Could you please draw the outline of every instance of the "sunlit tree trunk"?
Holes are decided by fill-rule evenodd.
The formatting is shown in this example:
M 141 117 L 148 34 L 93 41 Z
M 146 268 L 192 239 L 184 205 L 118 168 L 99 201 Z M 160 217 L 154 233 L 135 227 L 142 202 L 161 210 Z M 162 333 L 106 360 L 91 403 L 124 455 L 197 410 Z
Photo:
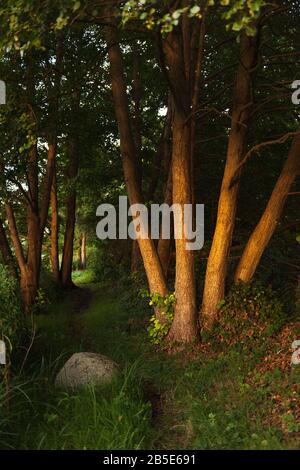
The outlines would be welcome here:
M 35 301 L 37 289 L 37 284 L 35 272 L 29 268 L 24 255 L 23 249 L 18 232 L 13 208 L 10 203 L 6 203 L 6 212 L 10 234 L 20 271 L 20 287 L 24 310 L 27 313 L 29 313 L 31 308 Z
M 161 235 L 158 244 L 158 255 L 160 259 L 161 263 L 166 279 L 168 278 L 168 272 L 170 263 L 171 253 L 173 238 L 174 231 L 171 229 L 171 235 L 169 239 L 163 239 Z M 164 203 L 171 207 L 172 203 L 172 164 L 170 164 L 168 180 L 165 188 L 164 195 Z
M 117 28 L 113 21 L 113 14 L 109 10 L 107 15 L 111 15 L 112 20 L 112 24 L 106 27 L 106 38 L 108 46 L 113 97 L 115 106 L 115 111 L 119 129 L 123 168 L 130 204 L 143 203 L 141 188 L 139 182 L 137 152 L 132 130 L 124 72 L 123 61 L 118 38 Z M 165 297 L 168 293 L 164 275 L 154 242 L 149 238 L 147 239 L 138 238 L 138 242 L 148 281 L 149 287 L 151 293 L 157 293 Z
M 248 37 L 243 33 L 241 39 L 240 63 L 236 79 L 232 111 L 231 128 L 229 137 L 225 169 L 219 198 L 218 211 L 216 225 L 206 271 L 201 317 L 200 321 L 203 329 L 211 329 L 218 309 L 219 302 L 224 298 L 228 259 L 235 222 L 239 186 L 240 172 L 236 173 L 238 166 L 244 156 L 248 128 L 253 102 L 253 95 L 252 76 L 257 64 L 259 41 L 259 36 Z
M 300 136 L 296 136 L 293 141 L 288 157 L 274 188 L 265 210 L 262 216 L 251 235 L 244 250 L 235 273 L 235 282 L 249 282 L 253 278 L 262 256 L 279 223 L 285 204 L 289 192 L 296 178 L 300 173 Z
M 80 248 L 79 246 L 80 254 L 80 262 L 79 262 L 81 271 L 86 269 L 87 262 L 86 259 L 86 235 L 87 234 L 83 233 L 80 240 Z
M 188 241 L 185 232 L 185 226 L 183 218 L 184 208 L 184 204 L 192 204 L 191 177 L 190 127 L 186 125 L 186 117 L 175 108 L 173 126 L 173 143 L 172 166 L 173 194 L 173 203 L 179 204 L 182 210 L 182 214 L 178 216 L 174 213 L 175 227 L 178 222 L 182 224 L 183 230 L 181 238 L 175 240 L 176 254 L 176 275 L 175 286 L 176 300 L 174 320 L 169 335 L 170 341 L 190 342 L 196 339 L 197 335 L 196 298 L 194 267 L 194 256 L 193 251 L 188 251 L 186 245 Z M 176 217 L 182 218 L 181 223 Z
M 169 83 L 174 105 L 172 128 L 173 139 L 172 144 L 172 203 L 181 206 L 181 215 L 174 214 L 175 235 L 177 225 L 182 226 L 181 238 L 175 237 L 176 261 L 175 293 L 176 297 L 174 320 L 168 336 L 169 341 L 191 342 L 197 339 L 198 331 L 196 309 L 196 295 L 193 252 L 187 249 L 188 240 L 187 236 L 186 223 L 184 219 L 184 206 L 193 204 L 192 164 L 195 141 L 195 109 L 198 103 L 199 93 L 199 84 L 201 76 L 203 45 L 204 37 L 202 32 L 203 20 L 192 22 L 188 15 L 184 14 L 178 26 L 164 39 L 160 37 L 160 62 Z M 195 47 L 195 38 L 200 39 Z

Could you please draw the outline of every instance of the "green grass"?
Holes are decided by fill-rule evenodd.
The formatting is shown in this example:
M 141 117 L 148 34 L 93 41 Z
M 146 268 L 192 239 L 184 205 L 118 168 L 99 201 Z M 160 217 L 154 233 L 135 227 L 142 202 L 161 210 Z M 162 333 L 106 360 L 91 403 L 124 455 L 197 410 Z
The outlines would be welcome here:
M 299 383 L 299 368 L 284 376 L 275 370 L 259 377 L 259 368 L 264 352 L 264 344 L 254 351 L 239 351 L 233 348 L 226 350 L 217 347 L 214 353 L 194 352 L 189 347 L 185 353 L 170 355 L 156 349 L 150 344 L 146 328 L 147 313 L 141 308 L 128 306 L 125 300 L 128 293 L 101 285 L 92 285 L 93 299 L 85 314 L 72 314 L 72 292 L 60 304 L 52 306 L 46 314 L 37 317 L 39 335 L 22 377 L 17 377 L 12 393 L 9 413 L 3 404 L 0 421 L 0 447 L 5 448 L 34 449 L 185 449 L 286 449 L 299 447 L 299 427 L 292 410 L 286 415 L 286 408 L 275 408 L 275 421 L 273 395 L 280 395 L 283 403 L 292 398 L 295 384 Z M 103 388 L 88 388 L 76 393 L 67 394 L 54 389 L 53 384 L 55 374 L 66 358 L 76 351 L 91 350 L 109 356 L 120 364 L 123 373 L 110 385 Z M 77 284 L 89 278 L 88 273 L 76 278 Z M 255 378 L 254 385 L 249 385 L 249 377 Z M 285 424 L 286 433 L 280 425 L 281 422 Z
M 73 282 L 81 284 L 81 285 L 86 284 L 90 284 L 94 282 L 94 274 L 92 271 L 88 270 L 83 270 L 85 271 L 74 271 L 72 274 L 72 276 Z

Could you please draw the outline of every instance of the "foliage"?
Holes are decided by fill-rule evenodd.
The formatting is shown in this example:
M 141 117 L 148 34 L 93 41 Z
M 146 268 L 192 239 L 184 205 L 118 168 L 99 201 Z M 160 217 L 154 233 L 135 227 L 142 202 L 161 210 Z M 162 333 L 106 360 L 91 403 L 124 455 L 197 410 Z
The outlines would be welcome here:
M 107 248 L 103 245 L 98 248 L 93 248 L 89 254 L 88 259 L 88 265 L 93 274 L 94 282 L 106 282 L 109 280 L 114 280 L 119 279 L 122 271 L 122 265 L 116 263 L 113 253 L 105 249 Z
M 172 11 L 168 8 L 169 2 L 163 2 L 156 0 L 130 0 L 126 2 L 123 11 L 123 24 L 130 20 L 141 20 L 147 29 L 153 29 L 158 27 L 162 34 L 170 33 L 179 23 L 181 17 L 185 14 L 189 17 L 202 18 L 203 12 L 207 6 L 203 1 L 192 2 L 191 5 L 176 9 Z M 224 7 L 222 17 L 226 22 L 226 28 L 239 32 L 244 29 L 249 36 L 254 35 L 256 31 L 255 23 L 262 9 L 266 4 L 265 0 L 220 0 L 218 1 L 212 0 L 207 1 L 209 7 L 218 6 Z
M 121 301 L 122 291 L 99 289 L 89 310 L 75 319 L 82 321 L 80 332 L 85 329 L 89 342 L 95 346 L 95 351 L 112 357 L 124 368 L 124 372 L 114 385 L 99 389 L 87 389 L 77 393 L 67 394 L 56 391 L 52 385 L 55 374 L 71 352 L 86 348 L 75 335 L 69 335 L 71 307 L 65 303 L 71 301 L 71 296 L 53 306 L 53 315 L 38 316 L 39 339 L 33 352 L 35 358 L 28 364 L 23 377 L 14 377 L 11 390 L 10 411 L 8 414 L 6 391 L 0 387 L 0 447 L 7 449 L 74 449 L 137 449 L 293 449 L 298 447 L 298 434 L 296 421 L 298 400 L 294 390 L 299 384 L 298 370 L 294 371 L 295 376 L 279 376 L 276 371 L 262 375 L 258 373 L 261 364 L 265 363 L 263 355 L 247 351 L 238 352 L 230 349 L 217 356 L 209 349 L 184 355 L 166 355 L 147 345 L 144 329 L 123 329 L 134 313 L 125 308 Z M 152 404 L 154 416 L 159 410 L 159 427 L 151 417 L 149 400 Z M 163 408 L 155 409 L 158 400 Z M 66 345 L 71 348 L 66 354 Z
M 177 26 L 182 15 L 186 14 L 190 17 L 196 17 L 201 18 L 201 7 L 195 3 L 190 6 L 179 8 L 171 12 L 166 8 L 168 2 L 159 2 L 156 0 L 144 0 L 142 1 L 130 0 L 126 2 L 123 11 L 123 23 L 126 24 L 128 20 L 138 19 L 142 21 L 146 27 L 146 28 L 150 30 L 158 27 L 163 34 L 170 32 L 173 28 Z
M 5 267 L 0 264 L 0 338 L 5 341 L 9 350 L 15 349 L 18 345 L 20 338 L 22 327 L 23 325 L 21 303 L 17 288 L 16 282 L 10 275 Z
M 172 293 L 164 297 L 157 293 L 152 294 L 147 296 L 150 298 L 149 305 L 154 307 L 154 308 L 159 314 L 159 318 L 155 313 L 151 316 L 150 320 L 150 324 L 148 328 L 148 332 L 151 340 L 154 344 L 160 344 L 164 339 L 167 335 L 171 327 L 174 317 L 174 308 L 176 301 L 175 293 Z
M 24 52 L 30 49 L 44 49 L 45 35 L 52 31 L 59 30 L 65 27 L 69 22 L 71 18 L 80 8 L 81 2 L 77 0 L 57 0 L 55 3 L 50 0 L 46 0 L 42 2 L 35 0 L 17 0 L 13 2 L 9 0 L 2 0 L 0 10 L 0 17 L 2 28 L 0 42 L 0 49 L 7 50 L 15 50 Z
M 255 34 L 256 30 L 255 22 L 258 18 L 261 12 L 261 10 L 266 4 L 266 0 L 221 0 L 220 3 L 227 8 L 223 16 L 227 23 L 226 28 L 235 31 L 239 32 L 244 29 L 248 35 L 251 36 Z M 209 3 L 214 4 L 214 0 Z
M 243 284 L 241 283 L 233 287 L 226 298 L 221 302 L 218 315 L 218 324 L 216 327 L 216 332 L 219 336 L 222 342 L 232 345 L 238 345 L 242 346 L 250 340 L 252 345 L 256 339 L 261 339 L 265 336 L 269 336 L 280 329 L 286 319 L 282 304 L 278 299 L 274 291 L 269 287 L 262 287 L 251 284 Z

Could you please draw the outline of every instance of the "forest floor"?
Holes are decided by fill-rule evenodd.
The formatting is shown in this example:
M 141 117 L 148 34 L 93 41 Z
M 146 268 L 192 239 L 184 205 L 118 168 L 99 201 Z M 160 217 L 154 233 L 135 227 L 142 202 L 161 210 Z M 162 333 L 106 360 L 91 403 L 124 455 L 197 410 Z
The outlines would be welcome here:
M 47 313 L 37 316 L 37 337 L 23 372 L 12 384 L 8 413 L 3 412 L 0 424 L 0 447 L 24 449 L 255 449 L 294 449 L 300 447 L 299 366 L 291 367 L 289 346 L 291 327 L 283 330 L 275 340 L 254 350 L 242 352 L 234 348 L 218 350 L 208 346 L 191 347 L 173 354 L 155 348 L 149 341 L 146 329 L 147 321 L 139 310 L 125 308 L 122 299 L 122 292 L 119 288 L 93 284 L 83 284 L 90 280 L 83 276 L 77 280 L 81 287 L 71 291 L 58 303 L 49 307 Z M 66 393 L 55 389 L 53 385 L 55 374 L 72 352 L 89 351 L 106 355 L 120 364 L 122 373 L 111 385 L 97 389 L 90 388 L 74 393 Z

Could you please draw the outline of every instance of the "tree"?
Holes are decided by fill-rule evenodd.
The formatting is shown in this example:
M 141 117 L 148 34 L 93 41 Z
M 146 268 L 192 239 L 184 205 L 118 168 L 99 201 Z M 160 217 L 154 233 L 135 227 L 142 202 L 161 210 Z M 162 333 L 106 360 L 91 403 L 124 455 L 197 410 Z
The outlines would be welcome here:
M 226 162 L 219 200 L 217 220 L 207 266 L 201 313 L 202 328 L 208 329 L 212 327 L 218 308 L 218 304 L 224 297 L 228 258 L 235 222 L 240 175 L 237 169 L 244 155 L 249 124 L 254 101 L 253 90 L 253 74 L 256 69 L 259 49 L 259 32 L 250 37 L 243 33 L 241 38 L 240 61 L 236 79 L 231 115 L 231 128 L 228 143 Z
M 120 142 L 124 175 L 130 203 L 131 205 L 142 203 L 143 201 L 139 182 L 137 152 L 135 143 L 132 131 L 132 127 L 125 82 L 123 61 L 119 43 L 117 28 L 115 21 L 114 10 L 110 8 L 107 14 L 112 21 L 106 28 L 106 38 L 109 56 L 113 96 L 120 137 Z M 162 268 L 153 240 L 145 238 L 138 237 L 138 242 L 146 273 L 151 293 L 157 293 L 163 296 L 167 296 L 167 286 Z
M 240 260 L 235 273 L 235 282 L 250 282 L 255 274 L 257 267 L 268 244 L 275 231 L 283 211 L 285 203 L 296 177 L 300 175 L 300 128 L 298 128 L 298 134 L 294 138 L 288 156 L 268 202 L 267 206 L 251 235 L 247 243 Z

